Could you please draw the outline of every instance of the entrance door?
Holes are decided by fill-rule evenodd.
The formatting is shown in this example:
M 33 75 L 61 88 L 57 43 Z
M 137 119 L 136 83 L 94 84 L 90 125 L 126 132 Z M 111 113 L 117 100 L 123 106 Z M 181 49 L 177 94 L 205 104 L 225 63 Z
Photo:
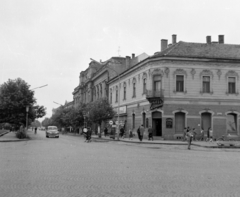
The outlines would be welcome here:
M 162 116 L 161 112 L 153 112 L 152 115 L 152 122 L 153 126 L 152 124 L 153 131 L 153 135 L 156 136 L 162 136 Z
M 185 113 L 179 112 L 177 113 L 175 113 L 175 133 L 183 133 L 185 125 Z
M 201 126 L 202 128 L 205 132 L 205 134 L 206 132 L 209 138 L 209 133 L 207 132 L 208 130 L 211 126 L 211 113 L 205 112 L 206 113 L 202 113 L 201 116 Z

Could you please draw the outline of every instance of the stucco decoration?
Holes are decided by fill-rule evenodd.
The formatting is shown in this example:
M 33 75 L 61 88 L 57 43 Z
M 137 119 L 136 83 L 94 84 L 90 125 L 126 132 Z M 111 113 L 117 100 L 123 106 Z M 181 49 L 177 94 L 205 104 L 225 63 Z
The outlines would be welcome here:
M 218 79 L 220 80 L 222 73 L 220 69 L 217 70 Z
M 148 73 L 150 79 L 151 74 L 151 70 L 149 68 Z
M 193 68 L 191 71 L 192 78 L 193 80 L 196 73 L 195 69 Z
M 155 69 L 151 72 L 151 76 L 155 75 L 159 75 L 163 76 L 164 74 L 164 73 L 161 69 L 157 68 Z
M 132 83 L 136 83 L 136 79 L 135 76 L 132 80 Z
M 186 78 L 187 76 L 187 72 L 185 70 L 181 69 L 176 69 L 173 73 L 174 78 L 176 75 L 185 75 Z
M 236 77 L 238 81 L 239 79 L 239 77 L 238 73 L 232 70 L 231 70 L 227 72 L 225 76 L 226 80 L 228 77 Z
M 170 71 L 168 67 L 165 68 L 165 73 L 168 79 L 168 77 Z
M 201 80 L 202 76 L 211 76 L 213 80 L 213 76 L 214 76 L 212 71 L 207 69 L 206 69 L 201 72 L 200 73 L 200 78 Z
M 143 79 L 147 78 L 147 73 L 145 71 L 142 76 L 142 80 Z

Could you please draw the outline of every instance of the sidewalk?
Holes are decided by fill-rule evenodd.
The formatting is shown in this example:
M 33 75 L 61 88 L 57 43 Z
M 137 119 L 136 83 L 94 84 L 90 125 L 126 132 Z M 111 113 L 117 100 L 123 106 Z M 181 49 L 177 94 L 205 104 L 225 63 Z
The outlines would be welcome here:
M 221 143 L 223 144 L 219 146 L 216 141 L 212 142 L 198 141 L 193 141 L 191 146 L 195 146 L 207 148 L 240 148 L 240 141 L 225 141 Z M 140 142 L 137 138 L 132 138 L 134 139 L 130 140 L 127 138 L 123 138 L 125 139 L 120 138 L 119 141 L 127 143 L 149 144 L 171 145 L 182 145 L 187 146 L 187 142 L 180 141 L 174 140 L 173 141 L 167 140 L 159 140 L 149 141 L 146 139 L 142 139 L 144 140 Z M 9 132 L 2 136 L 0 136 L 0 142 L 15 142 L 26 141 L 30 139 L 18 139 L 15 132 Z M 98 135 L 92 135 L 92 138 L 96 140 L 117 141 L 116 138 L 114 139 L 109 138 L 109 136 L 106 137 L 102 136 L 99 139 Z M 69 135 L 79 137 L 83 137 L 83 135 L 81 135 L 73 133 L 68 133 L 64 135 Z M 31 141 L 31 135 L 33 135 L 34 134 L 30 131 L 32 130 L 28 130 L 28 134 Z
M 201 141 L 193 141 L 192 144 L 192 146 L 204 147 L 205 148 L 240 148 L 240 141 L 225 141 L 221 143 L 223 144 L 219 146 L 216 141 L 211 142 Z M 170 145 L 182 145 L 187 146 L 187 142 L 179 141 L 175 140 L 169 141 L 171 140 L 159 140 L 149 141 L 146 139 L 142 139 L 144 140 L 140 142 L 139 139 L 135 138 L 134 138 L 131 140 L 127 139 L 129 138 L 123 138 L 125 139 L 120 138 L 119 141 L 127 143 L 131 143 L 146 144 L 151 144 Z M 93 139 L 111 141 L 117 141 L 116 138 L 114 139 L 109 138 L 109 136 L 106 137 L 102 136 L 99 139 L 98 135 L 92 135 L 92 137 Z M 84 137 L 82 135 L 69 133 L 66 135 L 78 136 L 80 136 Z
M 16 137 L 16 132 L 9 132 L 1 136 L 0 137 L 0 142 L 14 142 L 27 141 L 31 139 L 32 132 L 31 133 L 29 129 L 27 132 L 27 133 L 30 138 L 30 139 L 20 139 Z

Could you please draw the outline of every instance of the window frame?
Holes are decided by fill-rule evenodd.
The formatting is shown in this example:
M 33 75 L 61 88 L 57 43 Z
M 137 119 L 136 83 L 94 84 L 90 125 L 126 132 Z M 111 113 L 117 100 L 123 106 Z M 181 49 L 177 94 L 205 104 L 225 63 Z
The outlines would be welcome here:
M 210 94 L 211 92 L 211 76 L 209 75 L 203 75 L 202 78 L 202 93 Z M 208 81 L 209 84 L 208 85 L 209 91 L 206 91 L 204 87 L 205 87 L 204 84 L 205 82 L 205 84 L 208 82 L 204 81 L 204 77 L 208 77 L 209 79 L 209 83 Z
M 232 76 L 229 76 L 228 79 L 227 88 L 228 86 L 228 94 L 236 94 L 237 93 L 236 88 L 237 90 L 236 77 Z M 235 82 L 234 83 L 234 92 L 230 92 L 230 87 L 229 89 L 230 85 L 229 78 L 230 80 L 230 78 L 234 78 Z M 232 82 L 232 84 L 233 84 L 233 83 Z
M 185 91 L 184 92 L 185 88 L 185 76 L 182 74 L 176 74 L 176 84 L 175 82 L 176 86 L 176 92 L 179 93 L 184 93 Z M 179 77 L 177 76 L 181 76 L 183 80 L 184 81 L 179 81 L 182 83 L 182 87 L 179 88 L 183 90 L 179 91 L 181 90 L 178 90 L 179 85 L 178 87 L 178 82 L 179 82 L 177 78 Z

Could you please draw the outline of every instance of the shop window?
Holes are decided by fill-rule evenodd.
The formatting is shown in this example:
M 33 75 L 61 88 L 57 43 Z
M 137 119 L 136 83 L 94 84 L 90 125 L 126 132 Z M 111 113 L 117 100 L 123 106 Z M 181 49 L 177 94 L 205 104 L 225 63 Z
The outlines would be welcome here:
M 237 115 L 233 113 L 231 113 L 227 115 L 227 134 L 236 134 L 237 132 Z

